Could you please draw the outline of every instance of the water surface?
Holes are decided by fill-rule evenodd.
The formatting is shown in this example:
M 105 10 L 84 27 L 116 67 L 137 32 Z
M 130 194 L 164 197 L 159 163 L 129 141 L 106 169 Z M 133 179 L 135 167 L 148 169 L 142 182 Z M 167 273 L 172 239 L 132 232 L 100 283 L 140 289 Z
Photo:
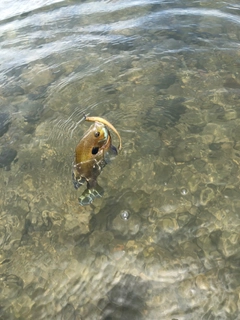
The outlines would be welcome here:
M 239 259 L 240 191 L 239 187 L 240 137 L 240 56 L 239 52 L 240 22 L 240 7 L 237 1 L 168 1 L 146 0 L 78 1 L 30 0 L 13 1 L 5 0 L 0 3 L 1 14 L 0 27 L 0 162 L 1 172 L 0 267 L 1 271 L 0 314 L 2 319 L 148 319 L 238 319 L 240 306 Z M 123 150 L 116 159 L 103 170 L 98 182 L 105 190 L 103 198 L 95 200 L 91 206 L 79 207 L 78 198 L 83 190 L 74 190 L 71 179 L 71 170 L 74 148 L 89 125 L 83 121 L 83 114 L 106 117 L 119 131 L 123 140 Z M 114 144 L 118 143 L 113 134 Z

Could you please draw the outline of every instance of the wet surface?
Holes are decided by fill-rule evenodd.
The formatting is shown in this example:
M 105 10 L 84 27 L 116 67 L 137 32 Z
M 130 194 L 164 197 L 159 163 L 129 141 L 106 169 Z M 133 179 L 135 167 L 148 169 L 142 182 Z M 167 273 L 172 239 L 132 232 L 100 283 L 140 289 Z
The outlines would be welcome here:
M 236 1 L 221 2 L 177 1 L 65 1 L 43 0 L 36 2 L 25 0 L 15 6 L 5 0 L 0 3 L 1 14 L 0 29 L 1 52 L 0 81 L 0 168 L 2 178 L 0 182 L 1 205 L 0 226 L 0 318 L 5 319 L 160 319 L 238 319 L 240 306 L 239 259 L 240 192 L 239 188 L 240 136 L 239 16 L 240 8 Z M 83 190 L 74 190 L 71 179 L 71 171 L 75 146 L 90 124 L 83 121 L 84 114 L 106 118 L 119 130 L 123 141 L 123 150 L 103 171 L 98 179 L 105 195 L 84 208 L 78 205 L 78 198 Z

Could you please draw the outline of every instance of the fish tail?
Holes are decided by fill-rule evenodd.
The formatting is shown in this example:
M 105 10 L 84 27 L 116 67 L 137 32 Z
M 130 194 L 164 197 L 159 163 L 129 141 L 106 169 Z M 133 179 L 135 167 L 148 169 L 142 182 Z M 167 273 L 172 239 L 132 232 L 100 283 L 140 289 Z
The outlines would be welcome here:
M 79 204 L 83 206 L 91 204 L 95 198 L 101 198 L 103 195 L 104 191 L 102 187 L 97 184 L 93 187 L 95 188 L 86 189 L 83 193 L 78 199 L 79 200 Z
M 85 180 L 84 178 L 80 178 L 78 179 L 74 173 L 73 171 L 72 174 L 72 179 L 74 188 L 77 189 L 84 184 Z

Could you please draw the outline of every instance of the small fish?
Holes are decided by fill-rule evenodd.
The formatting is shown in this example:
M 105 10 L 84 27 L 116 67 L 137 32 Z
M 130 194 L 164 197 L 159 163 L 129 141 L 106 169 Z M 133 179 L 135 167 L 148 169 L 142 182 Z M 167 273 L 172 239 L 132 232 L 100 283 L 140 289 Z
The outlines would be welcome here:
M 112 141 L 109 129 L 106 126 L 110 127 L 118 136 L 120 141 L 118 149 L 120 150 L 122 145 L 120 136 L 116 129 L 105 119 L 98 117 L 86 117 L 86 121 L 95 122 L 86 132 L 78 144 L 75 150 L 75 157 L 72 176 L 74 187 L 77 189 L 86 182 L 87 184 L 87 188 L 79 198 L 79 203 L 82 205 L 90 204 L 96 197 L 102 197 L 103 193 L 103 189 L 97 184 L 97 178 L 112 156 L 116 156 L 118 153 L 116 147 L 112 146 Z

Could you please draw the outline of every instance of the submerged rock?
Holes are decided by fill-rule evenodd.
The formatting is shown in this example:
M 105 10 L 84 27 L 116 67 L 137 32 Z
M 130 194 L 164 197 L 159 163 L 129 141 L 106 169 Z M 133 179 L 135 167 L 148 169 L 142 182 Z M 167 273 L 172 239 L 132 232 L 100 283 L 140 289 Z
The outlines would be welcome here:
M 12 162 L 13 162 L 17 155 L 17 151 L 15 149 L 9 148 L 4 148 L 0 154 L 0 168 L 7 168 L 5 169 L 10 170 L 10 166 Z
M 129 239 L 135 236 L 139 232 L 141 228 L 142 222 L 140 218 L 137 214 L 133 214 L 129 215 L 129 219 L 123 219 L 122 217 L 122 210 L 119 214 L 114 217 L 110 217 L 108 226 L 113 233 L 114 233 L 115 237 L 125 237 Z M 128 210 L 124 210 L 125 213 Z
M 0 113 L 0 137 L 2 136 L 8 131 L 10 123 L 10 118 L 8 113 Z

